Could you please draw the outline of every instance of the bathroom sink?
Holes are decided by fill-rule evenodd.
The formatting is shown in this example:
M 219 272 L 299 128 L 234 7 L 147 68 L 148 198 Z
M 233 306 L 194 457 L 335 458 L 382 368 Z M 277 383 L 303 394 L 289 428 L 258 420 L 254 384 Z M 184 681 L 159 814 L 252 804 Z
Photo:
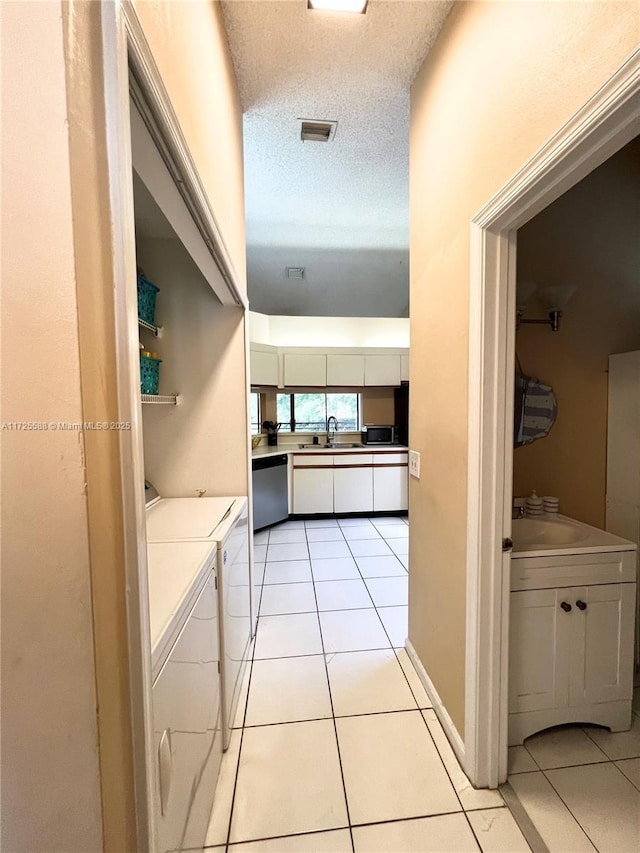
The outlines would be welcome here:
M 514 520 L 512 526 L 512 537 L 515 551 L 520 546 L 529 546 L 533 545 L 546 546 L 557 546 L 577 544 L 588 537 L 590 531 L 561 520 L 524 518 Z
M 365 446 L 360 443 L 340 443 L 332 445 L 322 444 L 305 443 L 303 444 L 299 444 L 299 449 L 332 450 L 337 450 L 355 448 L 361 448 Z

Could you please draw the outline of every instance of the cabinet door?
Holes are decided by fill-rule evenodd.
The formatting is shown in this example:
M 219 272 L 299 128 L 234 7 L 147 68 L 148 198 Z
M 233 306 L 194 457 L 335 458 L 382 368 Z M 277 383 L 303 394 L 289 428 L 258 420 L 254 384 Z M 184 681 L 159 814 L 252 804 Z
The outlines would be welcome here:
M 324 387 L 327 383 L 327 357 L 323 354 L 285 353 L 284 358 L 284 385 L 290 387 Z
M 409 355 L 401 355 L 401 381 L 409 381 Z
M 573 612 L 566 613 L 560 606 L 563 601 L 570 603 L 568 590 L 545 589 L 511 592 L 509 663 L 509 713 L 519 713 L 564 707 L 568 706 L 568 655 L 571 636 Z
M 334 512 L 333 477 L 334 473 L 332 468 L 299 468 L 293 470 L 293 495 L 294 513 L 301 514 L 330 513 Z
M 570 589 L 571 595 L 569 600 L 573 607 L 574 638 L 572 643 L 573 657 L 570 672 L 570 704 L 580 706 L 613 701 L 631 699 L 633 687 L 634 611 L 636 585 L 632 583 L 596 585 Z M 586 605 L 580 609 L 576 602 Z
M 157 757 L 157 784 L 158 788 L 156 824 L 159 851 L 171 851 L 203 847 L 213 799 L 222 751 L 222 739 L 220 729 L 220 695 L 218 631 L 218 606 L 214 572 L 212 572 L 154 684 L 152 694 L 154 739 Z
M 268 352 L 256 350 L 250 350 L 250 379 L 251 385 L 270 386 L 278 386 L 278 357 L 277 352 Z
M 407 465 L 388 467 L 374 467 L 373 472 L 373 511 L 399 511 L 408 509 L 408 469 Z
M 365 355 L 365 375 L 364 384 L 368 386 L 396 386 L 400 385 L 401 370 L 400 355 Z
M 365 357 L 362 355 L 352 355 L 330 354 L 327 357 L 327 386 L 360 387 L 364 385 L 364 373 Z
M 369 467 L 344 467 L 334 469 L 334 509 L 335 513 L 368 512 L 373 511 L 373 469 Z

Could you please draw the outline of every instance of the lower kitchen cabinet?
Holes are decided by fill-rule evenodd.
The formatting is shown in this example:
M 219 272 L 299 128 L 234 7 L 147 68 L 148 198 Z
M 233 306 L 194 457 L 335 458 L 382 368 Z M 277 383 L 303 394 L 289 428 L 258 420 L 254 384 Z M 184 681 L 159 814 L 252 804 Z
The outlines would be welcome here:
M 334 513 L 338 514 L 405 511 L 408 507 L 408 478 L 407 453 L 385 451 L 378 453 L 343 453 L 331 455 L 320 452 L 316 453 L 293 455 L 293 513 L 306 514 Z
M 395 465 L 387 467 L 374 467 L 373 472 L 373 510 L 377 512 L 382 511 L 396 511 L 408 509 L 408 469 L 406 461 L 404 465 Z
M 334 468 L 334 512 L 339 513 L 369 512 L 373 510 L 374 506 L 373 479 L 372 473 L 374 469 L 370 467 L 359 467 L 355 468 Z
M 334 496 L 333 489 L 334 473 L 331 467 L 294 468 L 293 475 L 293 511 L 297 514 L 303 514 L 330 513 L 334 512 Z
M 532 733 L 554 725 L 571 722 L 596 723 L 618 731 L 629 727 L 633 684 L 633 655 L 635 583 L 618 583 L 517 591 L 511 592 L 510 633 L 509 717 L 509 745 L 519 744 Z

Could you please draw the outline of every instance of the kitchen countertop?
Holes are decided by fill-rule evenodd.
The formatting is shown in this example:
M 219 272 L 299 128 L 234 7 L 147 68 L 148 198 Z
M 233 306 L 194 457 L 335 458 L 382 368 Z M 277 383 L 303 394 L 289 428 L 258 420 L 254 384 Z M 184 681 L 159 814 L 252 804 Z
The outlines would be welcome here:
M 315 447 L 300 449 L 297 443 L 285 443 L 274 446 L 261 445 L 257 448 L 252 450 L 252 458 L 256 458 L 295 453 L 300 454 L 316 453 L 321 452 L 326 455 L 341 454 L 353 454 L 364 453 L 369 454 L 379 452 L 407 452 L 409 447 L 397 444 L 389 445 L 370 445 L 362 447 L 341 447 L 339 442 L 330 450 L 321 450 Z

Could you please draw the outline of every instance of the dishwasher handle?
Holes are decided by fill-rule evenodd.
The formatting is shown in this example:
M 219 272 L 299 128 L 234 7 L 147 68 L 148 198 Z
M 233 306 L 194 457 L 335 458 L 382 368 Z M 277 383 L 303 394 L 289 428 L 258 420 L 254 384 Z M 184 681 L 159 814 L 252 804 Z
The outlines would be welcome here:
M 252 471 L 258 471 L 282 466 L 286 466 L 288 462 L 288 458 L 287 454 L 277 454 L 279 455 L 268 456 L 260 458 L 256 458 L 252 459 Z

